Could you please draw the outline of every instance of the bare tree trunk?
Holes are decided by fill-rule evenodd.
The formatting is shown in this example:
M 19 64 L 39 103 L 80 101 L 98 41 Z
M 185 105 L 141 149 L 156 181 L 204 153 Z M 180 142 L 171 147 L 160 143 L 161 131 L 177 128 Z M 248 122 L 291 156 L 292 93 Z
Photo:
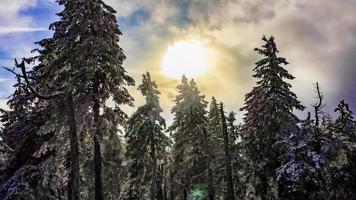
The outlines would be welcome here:
M 94 151 L 94 161 L 95 181 L 95 200 L 103 200 L 103 196 L 102 177 L 102 162 L 101 147 L 99 142 L 99 138 L 101 138 L 101 135 L 99 127 L 100 125 L 100 118 L 99 120 L 100 114 L 100 110 L 99 89 L 99 81 L 97 77 L 94 81 L 93 90 L 93 95 L 94 106 L 93 104 L 94 120 L 95 132 L 93 137 Z
M 67 113 L 69 129 L 70 139 L 70 150 L 69 154 L 70 160 L 70 168 L 69 181 L 68 185 L 69 185 L 68 199 L 71 200 L 79 200 L 80 198 L 79 174 L 79 148 L 77 131 L 75 115 L 75 111 L 74 109 L 72 93 L 68 91 L 65 96 L 66 96 L 66 101 Z
M 151 184 L 151 200 L 155 200 L 157 187 L 157 162 L 155 148 L 155 142 L 154 133 L 153 131 L 150 135 L 151 145 L 151 156 L 153 163 L 152 175 Z
M 319 100 L 313 105 L 315 114 L 314 113 L 315 117 L 315 126 L 318 127 L 319 127 L 319 123 L 320 119 L 319 118 L 319 114 L 322 113 L 321 109 L 326 105 L 323 105 L 324 96 L 320 89 L 319 84 L 320 83 L 316 82 L 315 87 L 317 95 L 317 97 L 315 97 Z
M 234 200 L 234 192 L 232 175 L 231 162 L 231 158 L 229 150 L 229 140 L 227 128 L 226 118 L 224 112 L 223 104 L 221 102 L 220 107 L 220 112 L 222 123 L 222 131 L 224 135 L 224 142 L 225 158 L 226 176 L 228 193 L 226 199 L 229 200 Z
M 317 97 L 315 97 L 319 100 L 312 106 L 314 107 L 315 123 L 315 131 L 317 143 L 317 147 L 318 151 L 321 151 L 321 138 L 319 126 L 320 118 L 319 119 L 319 114 L 322 114 L 322 109 L 325 105 L 324 103 L 323 105 L 324 96 L 320 89 L 318 81 L 317 83 L 316 81 L 315 88 L 317 95 Z

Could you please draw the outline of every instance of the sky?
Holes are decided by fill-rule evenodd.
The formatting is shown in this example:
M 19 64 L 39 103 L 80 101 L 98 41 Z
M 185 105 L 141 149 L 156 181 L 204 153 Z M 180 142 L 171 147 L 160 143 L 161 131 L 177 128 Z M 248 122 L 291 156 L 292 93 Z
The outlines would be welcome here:
M 128 72 L 136 80 L 137 86 L 140 82 L 142 74 L 149 71 L 157 82 L 161 94 L 161 103 L 164 110 L 164 116 L 169 120 L 173 119 L 170 111 L 174 103 L 174 98 L 177 93 L 176 86 L 180 81 L 163 74 L 162 61 L 168 49 L 180 41 L 201 41 L 212 55 L 207 57 L 206 61 L 209 65 L 205 72 L 195 77 L 202 94 L 206 95 L 208 102 L 212 96 L 225 103 L 228 111 L 235 111 L 240 119 L 243 114 L 238 110 L 243 106 L 245 94 L 250 91 L 255 84 L 256 80 L 252 78 L 254 63 L 261 58 L 253 49 L 263 44 L 261 37 L 273 35 L 280 51 L 280 56 L 284 57 L 291 63 L 285 67 L 296 79 L 290 82 L 293 90 L 308 110 L 315 100 L 315 92 L 313 84 L 318 81 L 324 94 L 327 104 L 324 110 L 332 115 L 339 101 L 345 99 L 356 113 L 356 11 L 356 0 L 344 0 L 340 1 L 330 0 L 173 0 L 103 0 L 119 12 L 117 16 L 120 28 L 123 33 L 120 43 L 125 52 L 127 58 L 124 64 Z M 54 15 L 63 9 L 52 0 L 0 0 L 0 66 L 13 66 L 13 59 L 31 55 L 31 49 L 36 47 L 35 42 L 51 36 L 52 32 L 48 31 L 49 24 L 58 18 Z M 0 107 L 6 108 L 6 99 L 11 94 L 14 77 L 4 70 L 0 69 Z M 144 100 L 135 86 L 129 89 L 135 100 L 136 106 L 142 105 Z M 124 108 L 130 113 L 133 108 Z

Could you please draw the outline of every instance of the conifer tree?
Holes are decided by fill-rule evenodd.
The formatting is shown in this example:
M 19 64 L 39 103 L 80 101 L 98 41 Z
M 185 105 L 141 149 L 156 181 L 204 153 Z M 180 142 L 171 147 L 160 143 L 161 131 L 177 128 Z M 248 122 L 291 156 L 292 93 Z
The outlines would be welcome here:
M 309 112 L 308 118 L 302 122 L 301 127 L 296 127 L 290 131 L 290 133 L 284 140 L 286 147 L 286 155 L 284 155 L 284 159 L 281 166 L 277 170 L 277 178 L 279 182 L 279 197 L 285 199 L 314 199 L 323 198 L 320 194 L 320 182 L 318 179 L 318 175 L 320 171 L 322 160 L 319 152 L 313 143 L 315 135 L 315 129 L 313 121 L 312 121 Z
M 103 185 L 105 189 L 104 194 L 105 199 L 110 200 L 115 200 L 119 199 L 124 175 L 122 164 L 123 160 L 123 145 L 121 136 L 118 134 L 122 134 L 121 130 L 118 128 L 121 119 L 115 114 L 115 110 L 111 108 L 105 108 L 101 123 L 101 130 L 103 134 L 102 138 L 103 142 L 102 147 L 103 145 L 103 180 L 105 180 Z
M 49 101 L 37 98 L 37 96 L 29 91 L 29 84 L 25 83 L 22 75 L 17 74 L 14 70 L 9 70 L 17 75 L 17 82 L 15 85 L 15 91 L 8 102 L 10 109 L 9 111 L 1 110 L 2 115 L 1 120 L 4 126 L 0 136 L 3 140 L 5 147 L 11 150 L 7 157 L 6 167 L 1 169 L 0 174 L 0 199 L 19 199 L 23 198 L 30 199 L 62 199 L 63 180 L 60 174 L 57 174 L 59 167 L 57 167 L 58 159 L 53 157 L 56 150 L 57 155 L 62 155 L 59 148 L 60 138 L 57 134 L 65 121 L 58 118 L 58 108 L 52 105 L 57 101 Z M 30 83 L 36 84 L 34 81 Z M 24 187 L 27 189 L 19 189 Z
M 11 110 L 8 111 L 1 109 L 1 121 L 4 127 L 0 137 L 2 138 L 4 144 L 8 146 L 13 149 L 19 147 L 25 138 L 24 136 L 25 132 L 26 132 L 30 132 L 26 130 L 32 128 L 31 124 L 27 127 L 24 125 L 29 124 L 28 114 L 31 112 L 32 108 L 31 104 L 35 99 L 34 95 L 32 95 L 27 92 L 27 88 L 23 84 L 23 80 L 19 77 L 17 77 L 17 82 L 14 86 L 15 89 L 13 94 L 11 95 L 10 99 L 7 104 Z M 24 131 L 24 132 L 16 131 L 14 131 L 19 129 Z
M 224 106 L 223 103 L 220 103 L 219 112 L 220 110 L 221 122 L 222 132 L 224 136 L 224 143 L 225 161 L 225 165 L 227 189 L 226 200 L 235 200 L 234 193 L 235 195 L 234 190 L 232 173 L 231 164 L 231 156 L 230 151 L 229 136 L 228 127 L 224 110 Z
M 233 179 L 234 191 L 236 195 L 237 199 L 239 199 L 243 198 L 244 190 L 244 185 L 242 180 L 243 180 L 245 175 L 246 175 L 243 170 L 244 168 L 245 162 L 242 150 L 241 137 L 241 126 L 239 125 L 235 125 L 236 121 L 235 113 L 234 112 L 230 112 L 226 119 L 227 121 L 227 125 L 229 136 L 229 146 L 231 157 L 231 162 Z
M 200 188 L 201 185 L 206 185 L 206 175 L 204 174 L 207 170 L 207 162 L 205 158 L 206 155 L 204 147 L 205 135 L 203 129 L 207 122 L 206 111 L 207 103 L 204 99 L 204 95 L 200 95 L 200 92 L 194 80 L 188 81 L 187 77 L 183 77 L 181 83 L 177 88 L 179 93 L 176 97 L 175 101 L 176 105 L 173 107 L 172 112 L 174 115 L 174 120 L 172 126 L 168 129 L 173 132 L 174 145 L 173 148 L 173 177 L 174 199 L 187 200 L 190 193 L 195 188 Z
M 328 194 L 328 198 L 333 199 L 352 199 L 356 197 L 356 186 L 354 179 L 356 176 L 356 171 L 354 168 L 356 161 L 355 157 L 356 155 L 356 127 L 355 122 L 353 119 L 353 114 L 348 105 L 344 100 L 338 104 L 338 108 L 334 110 L 340 114 L 332 125 L 328 127 L 327 150 L 327 161 L 326 166 L 324 171 L 324 175 L 327 180 L 325 184 L 327 185 L 326 190 Z
M 356 131 L 355 122 L 353 119 L 353 113 L 350 109 L 348 104 L 343 100 L 338 104 L 338 108 L 334 109 L 336 110 L 334 111 L 339 113 L 339 115 L 336 120 L 335 123 L 334 127 L 335 127 L 337 132 L 342 133 L 346 140 L 351 143 L 356 143 Z
M 287 133 L 289 128 L 299 120 L 293 113 L 293 109 L 302 109 L 304 108 L 297 99 L 296 95 L 290 90 L 291 85 L 284 80 L 291 80 L 295 78 L 281 66 L 289 64 L 285 58 L 277 56 L 278 51 L 273 37 L 267 38 L 263 36 L 264 45 L 260 48 L 254 49 L 264 57 L 257 62 L 254 70 L 255 74 L 252 76 L 258 79 L 257 84 L 246 96 L 245 105 L 241 110 L 246 111 L 243 129 L 244 134 L 243 138 L 245 145 L 246 155 L 250 161 L 251 176 L 250 180 L 253 184 L 254 192 L 263 200 L 276 197 L 276 180 L 275 171 L 280 164 L 281 148 L 275 143 Z
M 223 145 L 223 140 L 221 128 L 221 123 L 219 110 L 217 102 L 215 98 L 216 97 L 212 97 L 212 101 L 211 101 L 207 118 L 208 118 L 208 122 L 207 129 L 208 135 L 206 136 L 207 144 L 207 155 L 209 159 L 209 170 L 211 170 L 208 175 L 210 180 L 208 186 L 212 188 L 209 190 L 210 196 L 214 199 L 216 195 L 221 196 L 222 191 L 221 190 L 221 183 L 224 179 L 224 169 L 223 160 L 224 156 Z
M 126 156 L 129 161 L 129 176 L 120 199 L 124 200 L 145 199 L 149 198 L 145 194 L 149 193 L 152 200 L 156 199 L 158 191 L 158 168 L 160 165 L 159 161 L 162 160 L 165 153 L 166 147 L 170 142 L 163 132 L 165 128 L 165 121 L 161 115 L 162 109 L 159 104 L 159 97 L 160 93 L 157 89 L 157 84 L 151 80 L 151 75 L 147 72 L 143 77 L 142 83 L 138 88 L 145 97 L 146 99 L 146 104 L 138 108 L 138 109 L 129 120 L 128 124 L 129 126 L 125 137 L 128 143 Z M 145 173 L 150 173 L 151 180 L 150 181 L 150 192 L 144 190 L 147 185 L 147 180 L 145 180 Z
M 60 20 L 49 27 L 54 30 L 54 34 L 52 38 L 43 40 L 38 43 L 42 49 L 39 50 L 40 55 L 39 59 L 42 65 L 46 66 L 41 70 L 41 74 L 47 78 L 42 83 L 49 82 L 51 87 L 60 88 L 65 88 L 66 98 L 73 97 L 74 108 L 76 111 L 81 104 L 87 106 L 87 113 L 92 110 L 93 129 L 92 133 L 93 137 L 94 154 L 95 184 L 95 200 L 103 200 L 102 165 L 101 139 L 103 135 L 100 131 L 100 126 L 102 118 L 100 114 L 100 109 L 104 108 L 107 100 L 112 97 L 115 104 L 115 113 L 120 120 L 120 124 L 124 123 L 125 114 L 120 110 L 119 105 L 127 104 L 132 105 L 132 98 L 129 94 L 125 86 L 134 84 L 133 79 L 127 75 L 122 65 L 123 61 L 125 57 L 122 50 L 118 44 L 121 33 L 118 27 L 115 15 L 115 11 L 101 0 L 89 0 L 85 1 L 77 0 L 58 0 L 59 5 L 64 6 L 64 10 L 58 14 Z

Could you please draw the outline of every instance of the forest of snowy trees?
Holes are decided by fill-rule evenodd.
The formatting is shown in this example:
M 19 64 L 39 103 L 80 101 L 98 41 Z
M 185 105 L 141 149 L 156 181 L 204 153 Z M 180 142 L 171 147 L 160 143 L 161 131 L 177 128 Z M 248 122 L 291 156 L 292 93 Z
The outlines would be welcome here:
M 57 15 L 61 19 L 49 26 L 54 32 L 52 37 L 37 42 L 38 48 L 34 50 L 34 57 L 24 58 L 6 69 L 15 76 L 17 82 L 14 86 L 14 91 L 8 101 L 9 110 L 1 110 L 0 153 L 0 200 L 91 200 L 197 200 L 278 199 L 343 200 L 356 199 L 356 123 L 347 102 L 341 100 L 335 107 L 335 118 L 323 111 L 324 97 L 320 87 L 316 84 L 316 102 L 312 107 L 313 113 L 305 113 L 306 118 L 299 118 L 294 112 L 305 108 L 292 91 L 290 82 L 295 78 L 284 68 L 289 62 L 279 54 L 274 37 L 263 37 L 261 47 L 254 49 L 261 59 L 256 60 L 253 77 L 257 84 L 246 96 L 244 106 L 240 109 L 244 114 L 243 123 L 237 124 L 234 112 L 227 113 L 223 104 L 213 97 L 210 102 L 200 92 L 196 82 L 183 76 L 177 88 L 178 92 L 172 112 L 174 117 L 172 125 L 168 126 L 161 115 L 163 111 L 160 105 L 160 90 L 148 71 L 143 74 L 142 82 L 137 84 L 145 103 L 137 107 L 132 115 L 128 116 L 119 106 L 126 105 L 133 106 L 134 100 L 126 87 L 136 85 L 123 66 L 125 56 L 119 44 L 120 32 L 114 10 L 101 0 L 57 0 L 65 9 Z M 114 106 L 108 106 L 107 101 L 112 101 Z

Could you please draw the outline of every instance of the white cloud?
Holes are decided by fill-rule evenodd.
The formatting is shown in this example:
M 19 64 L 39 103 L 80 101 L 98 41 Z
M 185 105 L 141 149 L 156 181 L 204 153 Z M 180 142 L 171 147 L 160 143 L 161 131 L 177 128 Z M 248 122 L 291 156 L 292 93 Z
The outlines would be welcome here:
M 48 0 L 0 0 L 0 36 L 2 35 L 16 33 L 27 32 L 31 32 L 47 30 L 46 28 L 39 27 L 37 22 L 32 19 L 31 16 L 25 16 L 21 15 L 21 11 L 27 10 L 31 8 L 35 7 L 39 5 L 39 3 L 48 5 L 52 1 Z
M 151 0 L 104 0 L 107 4 L 111 6 L 116 10 L 118 11 L 118 15 L 123 16 L 121 17 L 126 17 L 130 15 L 134 12 L 141 9 L 151 7 L 154 3 L 155 5 L 155 1 Z
M 260 39 L 263 34 L 276 36 L 276 40 L 282 55 L 290 61 L 288 69 L 297 79 L 293 81 L 293 88 L 308 107 L 314 99 L 312 83 L 318 80 L 324 88 L 327 99 L 332 99 L 337 96 L 345 80 L 343 75 L 348 76 L 350 70 L 347 62 L 342 64 L 340 54 L 356 47 L 356 33 L 355 14 L 356 1 L 352 0 L 335 1 L 331 0 L 317 0 L 313 1 L 303 0 L 172 0 L 103 0 L 118 11 L 118 15 L 122 17 L 128 17 L 136 11 L 143 9 L 150 14 L 148 19 L 133 26 L 123 30 L 122 45 L 128 58 L 126 62 L 127 68 L 130 73 L 136 80 L 140 80 L 142 73 L 149 69 L 154 75 L 161 87 L 162 95 L 167 95 L 161 99 L 166 111 L 171 108 L 176 83 L 160 77 L 160 58 L 169 44 L 178 38 L 196 34 L 207 38 L 211 41 L 211 45 L 219 51 L 219 65 L 216 72 L 212 73 L 209 77 L 211 81 L 202 81 L 198 83 L 205 94 L 209 96 L 214 95 L 219 99 L 227 103 L 228 108 L 237 110 L 243 103 L 244 94 L 251 89 L 255 81 L 251 76 L 254 63 L 259 57 L 252 49 L 262 43 Z M 41 30 L 37 28 L 31 18 L 19 15 L 19 11 L 38 5 L 39 1 L 53 3 L 53 0 L 0 0 L 0 34 Z M 2 47 L 8 51 L 15 57 L 23 55 L 24 51 L 29 52 L 30 48 L 26 45 L 19 51 L 15 41 L 26 41 L 26 38 L 18 38 L 14 41 L 2 41 Z M 133 89 L 136 99 L 142 98 L 140 94 Z M 224 91 L 233 91 L 228 93 Z
M 37 0 L 4 0 L 0 1 L 0 18 L 6 18 L 10 19 L 16 17 L 17 17 L 18 14 L 20 10 L 27 9 L 31 7 L 36 6 L 37 2 Z
M 42 31 L 46 31 L 48 29 L 42 28 L 26 27 L 21 27 L 16 26 L 12 27 L 0 27 L 0 35 L 3 35 L 13 33 L 30 32 Z
M 332 101 L 336 98 L 342 98 L 339 94 L 348 76 L 353 74 L 349 64 L 352 60 L 342 62 L 341 54 L 356 47 L 356 26 L 354 22 L 356 18 L 356 1 L 351 0 L 339 1 L 327 0 L 321 1 L 293 0 L 202 0 L 159 0 L 152 2 L 151 0 L 133 1 L 127 0 L 120 6 L 121 1 L 107 0 L 108 4 L 113 3 L 120 16 L 128 16 L 138 9 L 145 9 L 150 12 L 150 19 L 134 27 L 124 30 L 123 45 L 128 57 L 128 67 L 145 71 L 147 65 L 153 70 L 159 70 L 159 59 L 166 46 L 177 38 L 192 34 L 199 34 L 210 39 L 214 47 L 220 50 L 220 65 L 216 74 L 210 77 L 215 83 L 210 83 L 202 81 L 199 84 L 204 92 L 209 95 L 215 95 L 220 99 L 228 103 L 229 108 L 238 109 L 243 103 L 244 94 L 250 90 L 255 81 L 251 76 L 253 66 L 259 57 L 252 49 L 263 43 L 260 39 L 263 34 L 274 35 L 282 56 L 286 57 L 292 63 L 286 67 L 297 79 L 292 81 L 293 89 L 307 107 L 314 101 L 313 83 L 317 81 L 325 88 L 324 92 L 328 100 Z M 187 24 L 181 24 L 181 18 L 189 19 Z M 207 88 L 215 85 L 221 88 L 217 90 Z M 136 38 L 145 38 L 144 44 Z M 234 89 L 232 93 L 220 92 Z M 165 33 L 169 36 L 162 37 L 161 33 Z M 219 79 L 219 75 L 226 76 Z M 174 86 L 169 85 L 172 89 L 174 90 Z M 135 76 L 139 81 L 139 76 Z

